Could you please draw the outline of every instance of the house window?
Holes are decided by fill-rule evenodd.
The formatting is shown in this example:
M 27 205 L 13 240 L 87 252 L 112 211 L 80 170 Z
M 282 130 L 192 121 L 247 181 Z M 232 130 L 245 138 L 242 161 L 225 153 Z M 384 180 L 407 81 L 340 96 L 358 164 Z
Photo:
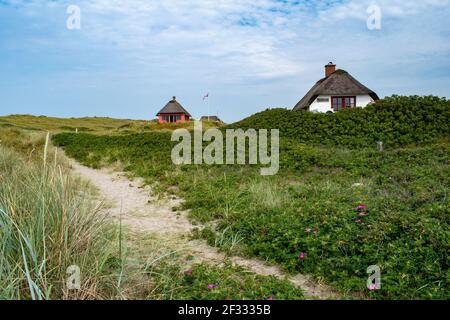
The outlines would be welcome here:
M 168 123 L 175 123 L 182 120 L 182 115 L 163 115 L 162 117 L 162 121 Z
M 340 111 L 346 108 L 352 108 L 356 106 L 356 97 L 352 96 L 354 97 L 332 97 L 332 109 L 335 111 Z
M 167 119 L 163 119 L 166 120 L 166 122 L 174 123 L 181 120 L 181 115 L 169 115 L 171 116 L 167 116 L 163 117 Z

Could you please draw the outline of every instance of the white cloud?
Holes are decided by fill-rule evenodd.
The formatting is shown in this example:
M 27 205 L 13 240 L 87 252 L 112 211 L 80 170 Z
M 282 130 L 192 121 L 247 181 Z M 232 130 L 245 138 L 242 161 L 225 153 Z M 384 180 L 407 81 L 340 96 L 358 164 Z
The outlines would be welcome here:
M 362 26 L 367 17 L 366 9 L 372 2 L 381 5 L 384 18 L 412 16 L 432 6 L 448 6 L 448 0 L 403 1 L 399 0 L 352 0 L 343 2 L 325 1 L 320 5 L 316 4 L 316 8 L 319 12 L 316 18 L 309 2 L 265 0 L 167 0 L 160 1 L 140 0 L 82 0 L 77 3 L 82 9 L 84 40 L 88 43 L 103 44 L 115 53 L 143 65 L 154 65 L 156 60 L 163 65 L 169 65 L 175 60 L 201 64 L 206 58 L 218 62 L 215 68 L 219 71 L 238 67 L 235 80 L 248 79 L 247 75 L 264 78 L 275 78 L 299 75 L 304 68 L 300 62 L 303 55 L 302 48 L 309 46 L 305 42 L 313 36 L 319 45 L 324 45 L 314 34 L 326 39 L 327 35 L 320 35 L 339 20 L 356 21 Z M 24 6 L 31 12 L 38 11 L 40 6 L 57 7 L 65 7 L 73 1 L 31 1 L 9 0 L 11 4 Z
M 409 1 L 401 0 L 351 0 L 344 3 L 336 4 L 321 11 L 320 16 L 322 20 L 336 20 L 353 19 L 366 20 L 367 18 L 366 10 L 370 5 L 374 4 L 380 7 L 383 13 L 383 16 L 387 18 L 405 18 L 405 17 L 419 14 L 424 10 L 448 6 L 450 2 L 449 0 L 413 0 Z
M 41 25 L 33 35 L 12 40 L 25 51 L 42 52 L 46 58 L 55 56 L 57 61 L 66 59 L 75 66 L 71 71 L 86 83 L 124 79 L 135 85 L 142 83 L 160 88 L 164 85 L 210 87 L 228 88 L 239 85 L 246 86 L 246 93 L 238 92 L 240 96 L 252 94 L 253 112 L 273 101 L 266 101 L 265 92 L 272 91 L 276 105 L 293 105 L 323 73 L 323 65 L 332 59 L 358 77 L 382 95 L 396 93 L 396 88 L 420 88 L 416 83 L 426 76 L 422 73 L 424 69 L 435 70 L 440 63 L 449 66 L 446 61 L 439 61 L 450 54 L 448 35 L 450 31 L 449 0 L 404 1 L 400 0 L 297 1 L 251 0 L 87 0 L 74 1 L 10 0 L 6 2 Z M 79 5 L 82 11 L 82 28 L 80 32 L 70 32 L 65 29 L 65 8 L 72 3 Z M 366 29 L 367 7 L 374 2 L 382 8 L 383 19 L 382 30 L 372 32 Z M 0 38 L 0 46 L 6 47 Z M 380 79 L 381 75 L 389 80 Z M 243 113 L 252 111 L 238 110 Z

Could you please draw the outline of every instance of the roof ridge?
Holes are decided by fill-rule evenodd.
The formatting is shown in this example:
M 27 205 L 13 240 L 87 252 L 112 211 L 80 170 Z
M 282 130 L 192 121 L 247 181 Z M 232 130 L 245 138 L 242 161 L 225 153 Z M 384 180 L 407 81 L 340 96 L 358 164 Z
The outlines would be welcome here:
M 295 106 L 293 110 L 300 110 L 309 107 L 314 100 L 320 95 L 352 95 L 367 94 L 376 100 L 379 99 L 376 93 L 362 84 L 352 76 L 346 70 L 338 69 L 326 77 L 319 80 Z
M 188 111 L 175 99 L 171 99 L 157 114 L 157 115 L 165 113 L 184 113 L 190 117 L 192 117 Z

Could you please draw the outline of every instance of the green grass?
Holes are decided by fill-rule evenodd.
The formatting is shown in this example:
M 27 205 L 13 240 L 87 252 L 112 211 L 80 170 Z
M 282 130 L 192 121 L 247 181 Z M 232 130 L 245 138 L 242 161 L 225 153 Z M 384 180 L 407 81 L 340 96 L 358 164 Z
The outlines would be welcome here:
M 181 266 L 187 263 L 174 253 L 166 254 L 159 242 L 122 227 L 118 234 L 118 226 L 113 225 L 95 201 L 95 190 L 85 183 L 72 177 L 63 155 L 45 141 L 45 133 L 10 129 L 0 129 L 0 299 L 189 299 L 266 299 L 270 297 L 278 299 L 303 299 L 302 291 L 285 281 L 269 277 L 259 277 L 240 268 L 199 264 L 192 265 L 193 275 L 187 278 Z M 81 268 L 81 290 L 68 290 L 66 284 L 68 267 L 74 265 Z M 208 283 L 213 283 L 217 286 L 213 291 L 207 288 Z M 148 262 L 150 257 L 154 258 L 153 263 Z M 134 254 L 140 250 L 141 256 Z
M 358 294 L 365 292 L 366 268 L 375 263 L 383 269 L 383 289 L 369 296 L 376 298 L 447 298 L 449 290 L 448 275 L 449 226 L 448 167 L 449 142 L 443 141 L 420 147 L 416 146 L 387 150 L 384 154 L 372 149 L 312 148 L 315 157 L 297 160 L 302 164 L 294 171 L 290 165 L 274 177 L 260 177 L 257 168 L 245 166 L 204 167 L 196 166 L 174 167 L 169 162 L 170 143 L 166 135 L 150 134 L 115 137 L 83 135 L 56 136 L 54 140 L 64 146 L 68 154 L 93 167 L 119 160 L 129 164 L 125 168 L 136 175 L 145 177 L 149 183 L 157 182 L 162 191 L 171 186 L 177 186 L 178 193 L 185 199 L 184 208 L 191 209 L 191 218 L 202 223 L 215 221 L 217 228 L 201 233 L 215 246 L 221 236 L 229 239 L 238 233 L 242 239 L 238 246 L 243 253 L 281 264 L 288 271 L 310 273 L 346 292 Z M 367 216 L 362 218 L 363 223 L 357 223 L 356 206 L 361 203 L 368 206 Z M 297 259 L 300 251 L 305 252 L 307 258 L 302 262 Z M 308 228 L 318 229 L 318 233 L 309 235 L 304 231 Z
M 183 208 L 191 210 L 190 217 L 194 223 L 205 223 L 209 227 L 195 234 L 227 252 L 257 257 L 281 265 L 286 271 L 308 273 L 340 290 L 343 295 L 382 299 L 450 299 L 450 278 L 448 253 L 450 249 L 449 214 L 449 154 L 448 100 L 431 97 L 394 97 L 380 102 L 380 114 L 375 107 L 362 110 L 351 110 L 334 115 L 317 115 L 301 112 L 294 114 L 284 110 L 270 110 L 251 117 L 230 127 L 281 128 L 281 170 L 277 176 L 260 177 L 258 168 L 249 166 L 173 166 L 170 159 L 171 146 L 169 130 L 96 129 L 95 134 L 58 134 L 53 139 L 54 143 L 64 148 L 68 155 L 91 167 L 98 167 L 119 163 L 133 175 L 143 177 L 162 193 L 175 193 L 184 198 Z M 253 275 L 204 265 L 194 266 L 194 277 L 187 282 L 180 264 L 172 261 L 144 268 L 150 278 L 146 298 L 190 298 L 195 299 L 237 297 L 245 299 L 264 298 L 269 294 L 276 295 L 285 283 L 273 283 L 274 292 L 266 290 L 273 279 L 255 280 Z M 381 266 L 382 290 L 368 293 L 366 268 L 374 264 Z M 28 159 L 34 157 L 39 140 L 16 148 Z M 387 143 L 386 152 L 375 151 L 374 142 L 380 139 Z M 208 291 L 204 286 L 211 282 L 219 283 L 218 291 Z M 356 206 L 366 204 L 365 216 L 359 217 Z M 293 298 L 297 293 L 287 287 L 288 294 L 276 298 Z M 10 130 L 8 141 L 13 141 L 16 130 Z M 303 262 L 297 258 L 300 252 L 306 253 Z M 255 281 L 263 290 L 250 286 Z M 247 286 L 247 276 L 252 279 Z
M 153 289 L 151 296 L 164 300 L 171 299 L 182 300 L 266 300 L 270 298 L 277 300 L 300 300 L 304 299 L 302 291 L 296 288 L 286 280 L 280 280 L 272 276 L 258 276 L 239 267 L 234 267 L 230 264 L 223 266 L 209 266 L 205 264 L 197 264 L 188 269 L 183 270 L 177 265 L 161 263 L 158 267 L 154 267 L 147 269 L 149 277 L 158 284 Z
M 150 133 L 115 136 L 98 136 L 86 134 L 65 134 L 54 136 L 54 142 L 63 147 L 69 155 L 92 167 L 97 167 L 120 161 L 126 170 L 157 186 L 161 192 L 175 192 L 185 199 L 183 207 L 191 210 L 190 217 L 194 222 L 212 225 L 196 235 L 207 239 L 211 245 L 221 247 L 228 252 L 257 257 L 281 265 L 286 271 L 309 273 L 333 286 L 345 295 L 364 296 L 377 299 L 449 299 L 450 288 L 448 253 L 450 249 L 449 214 L 449 139 L 445 138 L 448 128 L 444 127 L 420 141 L 403 143 L 398 139 L 381 154 L 370 141 L 360 144 L 363 139 L 358 138 L 358 148 L 348 148 L 345 138 L 343 145 L 325 146 L 299 142 L 290 135 L 281 135 L 281 169 L 278 175 L 270 177 L 260 177 L 258 168 L 249 166 L 173 166 L 170 159 L 171 143 L 169 133 Z M 366 286 L 368 265 L 379 265 L 382 271 L 382 290 L 369 293 Z M 364 217 L 359 217 L 356 208 L 360 203 L 367 206 Z M 303 261 L 298 259 L 300 251 L 306 253 Z M 399 137 L 394 129 L 391 136 Z M 417 127 L 428 125 L 418 122 Z M 402 118 L 401 108 L 397 116 Z
M 23 129 L 41 131 L 50 131 L 54 132 L 65 131 L 70 131 L 75 132 L 77 128 L 79 132 L 105 132 L 116 130 L 130 126 L 143 124 L 143 121 L 123 120 L 100 117 L 90 118 L 75 118 L 67 119 L 43 116 L 21 115 L 11 115 L 0 117 L 0 127 L 7 127 L 19 129 Z
M 142 295 L 149 299 L 176 300 L 265 300 L 269 298 L 281 300 L 293 300 L 304 299 L 303 292 L 288 281 L 271 276 L 259 276 L 241 267 L 233 266 L 229 260 L 220 261 L 210 261 L 206 263 L 194 262 L 196 258 L 183 251 L 177 250 L 167 244 L 167 239 L 159 239 L 149 236 L 140 240 L 140 252 L 147 252 L 146 260 L 143 266 L 143 277 L 139 283 L 147 284 L 142 291 Z M 213 284 L 214 288 L 208 287 Z
M 153 120 L 142 120 L 116 119 L 104 117 L 63 118 L 59 118 L 43 116 L 21 115 L 0 116 L 0 128 L 20 129 L 38 131 L 65 132 L 88 132 L 99 134 L 126 134 L 139 132 L 160 131 L 170 131 L 179 128 L 184 128 L 193 129 L 193 122 L 189 122 L 182 124 L 160 124 Z M 203 126 L 207 128 L 220 126 L 220 124 L 213 122 L 203 122 Z
M 117 292 L 115 270 L 111 268 L 110 261 L 116 257 L 116 248 L 113 244 L 116 237 L 115 228 L 105 220 L 92 200 L 86 185 L 70 176 L 61 158 L 55 154 L 55 150 L 46 146 L 43 136 L 34 135 L 30 137 L 23 133 L 20 138 L 7 140 L 11 146 L 5 146 L 7 136 L 11 136 L 11 132 L 0 131 L 2 140 L 0 150 L 0 299 L 101 299 L 115 297 Z M 72 265 L 77 265 L 81 270 L 82 284 L 80 290 L 68 290 L 66 283 L 68 276 L 65 271 Z

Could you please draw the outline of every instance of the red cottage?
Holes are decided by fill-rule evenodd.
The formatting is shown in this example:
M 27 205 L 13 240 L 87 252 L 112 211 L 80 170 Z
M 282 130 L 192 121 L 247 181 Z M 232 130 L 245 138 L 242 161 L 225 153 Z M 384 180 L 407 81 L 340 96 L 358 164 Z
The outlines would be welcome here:
M 176 101 L 176 97 L 174 96 L 172 100 L 157 114 L 159 123 L 183 123 L 187 121 L 189 121 L 192 116 Z

